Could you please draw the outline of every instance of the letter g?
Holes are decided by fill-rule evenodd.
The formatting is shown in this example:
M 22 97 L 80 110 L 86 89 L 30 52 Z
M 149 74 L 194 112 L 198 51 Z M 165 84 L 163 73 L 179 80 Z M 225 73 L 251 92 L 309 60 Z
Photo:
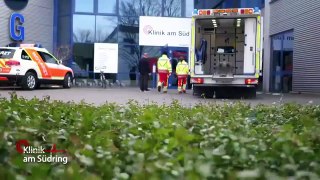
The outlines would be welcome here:
M 22 15 L 18 13 L 13 13 L 10 18 L 10 35 L 13 40 L 18 41 L 23 41 L 24 39 L 24 27 L 21 25 L 24 23 L 24 19 L 23 15 Z M 16 25 L 16 21 L 18 21 L 18 25 Z M 16 30 L 19 33 L 17 34 L 16 35 Z

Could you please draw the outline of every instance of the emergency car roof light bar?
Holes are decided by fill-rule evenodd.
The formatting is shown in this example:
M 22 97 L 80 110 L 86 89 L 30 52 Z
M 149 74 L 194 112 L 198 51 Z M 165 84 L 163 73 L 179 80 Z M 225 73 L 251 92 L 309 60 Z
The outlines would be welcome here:
M 42 48 L 42 45 L 38 43 L 34 44 L 20 44 L 20 47 L 33 47 Z
M 36 42 L 35 47 L 42 48 L 44 47 L 39 43 L 37 43 Z
M 9 43 L 11 44 L 6 45 L 6 47 L 19 47 L 21 45 L 19 43 L 15 42 L 13 43 Z

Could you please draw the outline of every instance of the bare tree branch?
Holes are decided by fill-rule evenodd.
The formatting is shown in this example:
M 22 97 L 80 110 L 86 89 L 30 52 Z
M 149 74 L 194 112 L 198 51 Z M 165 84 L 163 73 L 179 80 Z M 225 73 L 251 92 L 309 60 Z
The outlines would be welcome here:
M 58 46 L 54 53 L 54 55 L 57 59 L 62 61 L 63 63 L 64 64 L 72 58 L 72 49 L 70 45 L 61 45 L 59 46 Z
M 180 17 L 181 15 L 181 0 L 165 0 L 164 3 L 164 11 L 165 16 L 174 17 Z
M 91 30 L 78 30 L 78 32 L 77 33 L 73 33 L 74 42 L 91 42 L 92 40 L 92 38 L 90 38 L 90 35 L 94 33 L 91 32 Z
M 122 16 L 119 22 L 119 27 L 127 30 L 130 28 L 135 29 L 139 29 L 139 15 L 144 16 L 162 16 L 162 0 L 141 0 L 141 8 L 139 8 L 140 0 L 129 0 L 131 1 L 121 2 L 120 5 L 120 13 Z M 132 41 L 133 46 L 126 46 L 121 49 L 121 55 L 126 61 L 130 69 L 138 65 L 138 61 L 144 51 L 143 47 L 136 46 L 138 37 L 138 33 L 133 31 L 129 32 L 127 31 L 125 32 L 121 32 L 125 39 Z M 164 14 L 167 16 L 181 16 L 181 0 L 165 0 L 163 6 L 164 4 Z

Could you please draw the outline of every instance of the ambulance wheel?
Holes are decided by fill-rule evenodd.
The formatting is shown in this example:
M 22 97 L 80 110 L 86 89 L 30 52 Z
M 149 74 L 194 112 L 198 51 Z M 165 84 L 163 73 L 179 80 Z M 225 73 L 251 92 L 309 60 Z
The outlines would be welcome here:
M 193 95 L 195 96 L 199 96 L 203 98 L 213 98 L 214 94 L 214 89 L 211 87 L 204 87 L 194 86 L 193 89 Z
M 213 98 L 214 94 L 214 91 L 210 89 L 205 91 L 204 90 L 203 97 L 206 98 Z
M 36 75 L 32 72 L 27 72 L 23 78 L 22 79 L 21 85 L 24 90 L 32 90 L 36 88 L 37 86 L 37 79 Z
M 69 73 L 65 75 L 63 83 L 63 88 L 71 88 L 72 80 L 70 74 Z

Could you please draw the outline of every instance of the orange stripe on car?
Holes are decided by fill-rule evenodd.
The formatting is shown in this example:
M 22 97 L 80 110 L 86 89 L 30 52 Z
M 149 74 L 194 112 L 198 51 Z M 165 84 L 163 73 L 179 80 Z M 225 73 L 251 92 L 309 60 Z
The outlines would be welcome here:
M 60 77 L 64 78 L 64 77 L 67 73 L 69 71 L 62 69 L 52 68 L 51 70 L 53 75 L 56 77 Z
M 0 64 L 1 70 L 0 68 L 0 73 L 10 73 L 11 69 L 11 67 L 6 66 L 5 63 L 8 59 L 0 59 Z
M 55 80 L 63 80 L 65 78 L 63 77 L 58 76 L 60 77 L 55 76 L 52 76 L 52 79 Z
M 5 67 L 5 63 L 4 65 L 3 61 L 0 60 L 0 67 Z
M 2 67 L 0 71 L 2 73 L 10 73 L 11 69 L 10 67 Z
M 26 48 L 25 50 L 27 53 L 31 58 L 35 63 L 36 61 L 37 66 L 38 66 L 40 71 L 43 78 L 49 79 L 51 78 L 51 74 L 48 67 L 45 62 L 44 62 L 42 58 L 36 50 L 32 49 L 28 49 Z
M 7 67 L 5 63 L 5 62 L 9 60 L 10 59 L 0 59 L 0 67 Z

